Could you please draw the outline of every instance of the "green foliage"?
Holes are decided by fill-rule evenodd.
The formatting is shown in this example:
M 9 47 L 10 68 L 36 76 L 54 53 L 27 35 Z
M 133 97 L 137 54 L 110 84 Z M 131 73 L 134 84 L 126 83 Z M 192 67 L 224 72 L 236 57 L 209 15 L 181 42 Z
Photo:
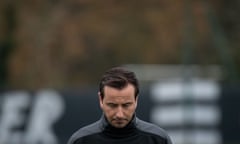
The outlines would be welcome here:
M 7 57 L 1 57 L 1 63 L 5 63 L 0 69 L 6 73 L 1 76 L 12 88 L 24 88 L 33 89 L 47 87 L 62 88 L 90 84 L 96 84 L 103 71 L 107 68 L 118 65 L 131 64 L 182 64 L 185 33 L 187 31 L 185 15 L 185 6 L 183 2 L 176 0 L 170 1 L 166 0 L 160 1 L 153 0 L 133 1 L 115 1 L 105 0 L 101 2 L 97 0 L 81 1 L 68 0 L 56 1 L 45 1 L 41 0 L 15 2 L 1 1 L 1 5 L 0 10 L 6 9 L 11 3 L 13 13 L 17 16 L 5 16 L 4 20 L 8 22 L 10 27 L 3 37 L 8 37 L 5 41 L 9 42 L 6 47 L 11 47 L 15 50 L 11 51 L 7 48 L 7 52 L 4 52 Z M 194 64 L 205 65 L 217 64 L 222 65 L 220 57 L 214 49 L 214 45 L 209 34 L 210 26 L 205 14 L 204 5 L 201 1 L 191 1 L 189 13 L 192 13 L 193 18 L 191 19 L 194 30 L 191 40 L 195 43 L 192 49 L 192 58 L 190 63 Z M 231 51 L 234 55 L 234 59 L 238 70 L 240 65 L 238 37 L 233 38 L 228 35 L 233 45 Z M 229 11 L 224 8 L 224 3 L 211 1 L 218 13 L 217 17 L 221 17 L 221 13 L 226 13 Z M 5 31 L 4 25 L 0 25 L 0 31 Z M 234 29 L 239 33 L 237 25 Z M 231 32 L 226 31 L 227 34 Z

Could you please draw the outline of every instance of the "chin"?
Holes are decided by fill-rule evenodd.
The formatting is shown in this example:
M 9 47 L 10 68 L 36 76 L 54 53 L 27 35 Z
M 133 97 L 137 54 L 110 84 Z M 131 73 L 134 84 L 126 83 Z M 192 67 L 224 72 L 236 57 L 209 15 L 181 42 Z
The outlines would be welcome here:
M 117 125 L 116 127 L 116 125 L 113 127 L 118 128 L 123 128 L 127 125 Z
M 127 124 L 111 124 L 116 128 L 124 128 L 126 125 Z

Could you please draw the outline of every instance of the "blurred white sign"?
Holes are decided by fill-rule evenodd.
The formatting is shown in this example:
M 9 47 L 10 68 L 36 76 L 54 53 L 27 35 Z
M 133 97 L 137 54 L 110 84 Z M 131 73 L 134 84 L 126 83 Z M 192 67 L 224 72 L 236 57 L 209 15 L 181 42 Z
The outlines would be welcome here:
M 220 144 L 222 143 L 220 132 L 216 129 L 220 123 L 221 119 L 221 113 L 218 105 L 217 104 L 220 94 L 220 88 L 217 82 L 212 80 L 206 79 L 190 79 L 189 81 L 185 81 L 182 79 L 172 80 L 165 80 L 157 83 L 152 86 L 151 92 L 152 100 L 156 103 L 151 113 L 151 121 L 163 127 L 170 127 L 169 133 L 172 139 L 174 144 Z
M 25 92 L 9 92 L 1 96 L 2 100 L 1 105 L 2 112 L 0 116 L 0 144 L 40 144 L 38 143 L 45 144 L 57 144 L 57 138 L 53 131 L 53 125 L 62 115 L 64 111 L 64 105 L 63 101 L 61 97 L 57 92 L 49 90 L 39 91 L 33 98 L 29 93 Z M 29 111 L 28 113 L 25 111 Z

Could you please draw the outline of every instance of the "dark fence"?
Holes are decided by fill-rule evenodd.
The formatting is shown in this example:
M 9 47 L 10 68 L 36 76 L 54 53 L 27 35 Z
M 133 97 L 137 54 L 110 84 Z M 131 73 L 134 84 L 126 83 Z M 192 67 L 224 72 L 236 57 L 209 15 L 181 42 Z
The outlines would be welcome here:
M 2 91 L 0 94 L 0 144 L 65 144 L 73 132 L 80 128 L 97 120 L 102 114 L 99 105 L 97 93 L 97 87 L 90 87 L 86 88 L 63 90 L 60 91 L 56 90 L 41 90 L 32 92 L 30 91 Z M 220 86 L 221 90 L 220 99 L 213 103 L 220 109 L 220 121 L 215 128 L 220 134 L 218 138 L 220 143 L 228 144 L 233 143 L 240 143 L 240 105 L 239 103 L 240 89 L 239 85 L 225 85 Z M 146 86 L 141 92 L 138 103 L 137 116 L 144 120 L 153 122 L 155 123 L 153 114 L 156 114 L 157 102 L 152 97 L 151 86 Z M 165 125 L 160 122 L 159 125 L 167 130 L 175 143 L 178 144 L 184 143 L 177 140 L 180 138 L 176 134 L 176 132 L 184 132 L 184 130 L 194 130 L 198 129 L 211 130 L 212 126 L 197 126 L 197 124 L 189 125 Z M 164 104 L 162 103 L 162 109 L 169 106 L 180 105 L 177 103 L 170 103 Z M 182 137 L 187 139 L 187 135 Z M 196 144 L 201 144 L 201 142 L 196 142 Z

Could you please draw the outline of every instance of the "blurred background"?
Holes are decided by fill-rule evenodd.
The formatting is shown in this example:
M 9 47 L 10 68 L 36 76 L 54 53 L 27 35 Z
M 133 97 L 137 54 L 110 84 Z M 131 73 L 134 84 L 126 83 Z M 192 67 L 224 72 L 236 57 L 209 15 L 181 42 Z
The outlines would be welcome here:
M 240 93 L 240 21 L 238 17 L 240 10 L 240 2 L 236 0 L 153 0 L 128 1 L 124 0 L 26 0 L 0 0 L 0 144 L 64 144 L 73 132 L 79 128 L 98 119 L 101 114 L 97 100 L 98 82 L 103 72 L 107 69 L 114 66 L 124 66 L 135 72 L 140 81 L 141 87 L 141 96 L 137 114 L 143 119 L 159 125 L 167 130 L 175 144 L 240 144 L 240 115 L 239 111 Z

